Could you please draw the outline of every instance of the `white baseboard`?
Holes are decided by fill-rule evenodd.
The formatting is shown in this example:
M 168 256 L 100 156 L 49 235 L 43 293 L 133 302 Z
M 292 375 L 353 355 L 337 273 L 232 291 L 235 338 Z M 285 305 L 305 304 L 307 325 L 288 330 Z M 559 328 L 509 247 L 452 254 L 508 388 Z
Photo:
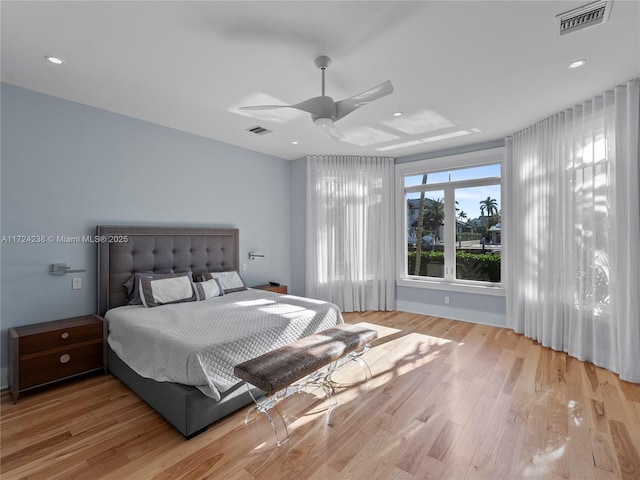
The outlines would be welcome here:
M 435 316 L 481 324 L 500 327 L 507 327 L 506 315 L 462 309 L 453 307 L 425 304 L 416 302 L 400 301 L 396 301 L 396 310 L 425 315 Z

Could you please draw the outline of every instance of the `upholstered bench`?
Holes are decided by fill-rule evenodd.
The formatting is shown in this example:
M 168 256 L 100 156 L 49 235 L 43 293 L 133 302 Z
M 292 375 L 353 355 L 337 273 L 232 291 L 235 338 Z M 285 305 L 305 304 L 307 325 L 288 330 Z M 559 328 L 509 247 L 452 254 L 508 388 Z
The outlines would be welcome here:
M 289 438 L 286 425 L 275 405 L 276 401 L 298 392 L 309 386 L 320 386 L 324 391 L 332 408 L 336 403 L 333 394 L 335 385 L 330 376 L 349 361 L 356 361 L 361 368 L 367 382 L 371 377 L 370 369 L 361 356 L 370 346 L 372 341 L 377 338 L 377 332 L 358 324 L 341 324 L 281 347 L 235 366 L 234 372 L 237 377 L 265 392 L 265 398 L 258 399 L 252 396 L 256 405 L 255 410 L 265 415 L 273 428 L 278 446 Z M 272 417 L 268 410 L 273 410 L 278 416 Z M 248 422 L 251 411 L 247 414 L 246 422 Z

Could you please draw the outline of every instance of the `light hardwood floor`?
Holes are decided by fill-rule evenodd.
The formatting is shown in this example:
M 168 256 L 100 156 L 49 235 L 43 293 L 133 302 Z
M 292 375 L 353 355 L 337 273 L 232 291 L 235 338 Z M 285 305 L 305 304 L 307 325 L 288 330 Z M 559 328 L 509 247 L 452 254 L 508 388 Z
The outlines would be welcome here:
M 328 415 L 314 396 L 288 398 L 281 409 L 290 423 L 290 441 L 277 449 L 263 419 L 250 426 L 243 425 L 245 409 L 229 416 L 189 442 L 112 376 L 92 376 L 23 396 L 16 405 L 5 392 L 1 405 L 1 479 L 205 479 L 445 479 L 561 479 L 640 479 L 640 385 L 620 381 L 617 375 L 546 348 L 509 330 L 401 312 L 373 312 L 344 315 L 349 323 L 365 322 L 378 330 L 380 338 L 366 355 L 374 376 L 371 382 L 339 391 L 337 407 Z

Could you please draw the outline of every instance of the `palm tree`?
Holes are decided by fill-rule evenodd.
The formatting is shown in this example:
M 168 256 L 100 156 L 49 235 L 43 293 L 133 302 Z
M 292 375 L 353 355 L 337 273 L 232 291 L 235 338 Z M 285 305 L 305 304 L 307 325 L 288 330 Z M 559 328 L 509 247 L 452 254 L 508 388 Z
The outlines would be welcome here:
M 468 218 L 468 215 L 462 210 L 458 212 L 458 218 L 461 222 L 462 221 Z
M 437 227 L 443 224 L 445 214 L 444 211 L 444 200 L 439 198 L 440 199 L 429 199 L 429 203 L 426 207 L 426 213 L 425 224 L 429 226 L 437 234 Z
M 482 216 L 486 212 L 489 217 L 498 212 L 498 204 L 497 200 L 490 197 L 488 197 L 484 200 L 480 201 L 480 209 Z
M 497 200 L 492 198 L 489 196 L 484 200 L 480 201 L 480 208 L 482 216 L 483 232 L 483 242 L 485 237 L 486 237 L 488 233 L 488 229 L 494 217 L 498 212 L 498 204 Z M 486 210 L 486 218 L 484 214 Z M 495 221 L 492 223 L 496 223 Z

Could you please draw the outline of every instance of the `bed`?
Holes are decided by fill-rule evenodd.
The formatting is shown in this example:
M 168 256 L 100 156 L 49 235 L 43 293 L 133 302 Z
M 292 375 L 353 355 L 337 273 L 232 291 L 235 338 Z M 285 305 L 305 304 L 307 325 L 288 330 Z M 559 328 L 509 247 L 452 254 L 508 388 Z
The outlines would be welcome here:
M 128 306 L 129 296 L 124 285 L 134 273 L 176 274 L 188 271 L 195 281 L 208 272 L 237 272 L 239 265 L 239 233 L 237 229 L 170 227 L 98 226 L 98 312 L 109 321 L 108 370 L 144 400 L 187 438 L 195 436 L 217 420 L 252 402 L 247 386 L 229 373 L 235 364 L 288 342 L 342 322 L 340 312 L 334 305 L 293 296 L 286 296 L 254 289 L 243 289 L 217 298 L 148 308 L 141 306 Z M 165 343 L 167 337 L 179 337 L 193 325 L 198 332 L 196 345 L 184 346 L 181 337 L 176 345 Z M 151 364 L 158 364 L 167 362 L 160 375 L 144 370 Z M 145 323 L 165 337 L 136 337 L 145 334 Z M 262 392 L 254 388 L 252 393 L 259 396 Z M 311 310 L 320 314 L 308 315 Z M 135 336 L 138 341 L 129 342 Z M 210 340 L 218 343 L 212 346 Z

